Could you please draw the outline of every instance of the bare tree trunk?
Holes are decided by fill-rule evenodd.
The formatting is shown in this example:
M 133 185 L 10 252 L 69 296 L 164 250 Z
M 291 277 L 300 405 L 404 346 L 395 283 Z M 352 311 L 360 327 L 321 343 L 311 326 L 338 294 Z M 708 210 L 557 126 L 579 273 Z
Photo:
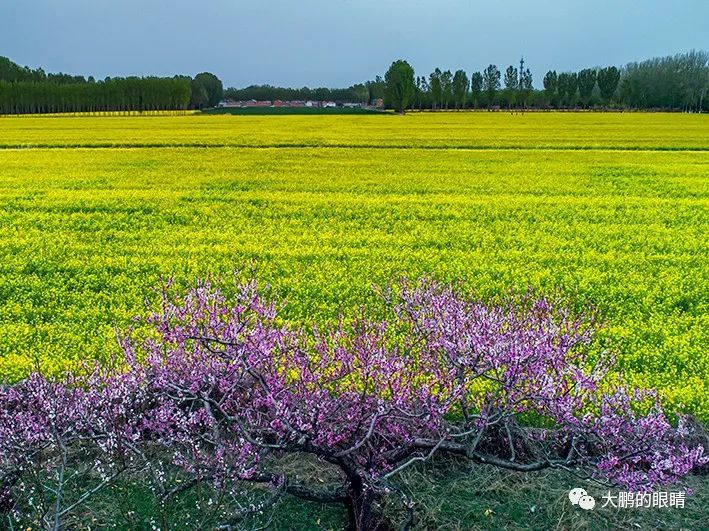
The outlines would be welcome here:
M 346 504 L 349 522 L 348 523 L 348 531 L 393 531 L 394 527 L 380 515 L 377 514 L 375 508 L 375 502 L 378 497 L 377 493 L 367 487 L 361 477 L 357 475 L 352 475 L 349 479 L 350 484 Z

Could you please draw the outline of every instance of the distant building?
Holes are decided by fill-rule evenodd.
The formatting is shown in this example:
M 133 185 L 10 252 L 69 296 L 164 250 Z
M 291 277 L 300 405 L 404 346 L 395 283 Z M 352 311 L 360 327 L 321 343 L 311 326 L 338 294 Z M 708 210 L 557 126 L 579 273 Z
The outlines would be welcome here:
M 237 101 L 229 99 L 224 99 L 218 103 L 217 107 L 222 108 L 262 108 L 266 107 L 281 108 L 335 108 L 340 107 L 352 109 L 366 107 L 366 106 L 359 102 L 344 102 L 338 103 L 334 101 L 298 100 L 291 100 L 259 101 L 254 99 L 245 101 Z M 372 107 L 383 107 L 383 100 L 380 99 L 373 102 Z
M 374 107 L 379 108 L 384 108 L 384 101 L 382 98 L 378 98 L 374 100 L 373 105 Z
M 242 106 L 245 107 L 271 107 L 273 102 L 269 101 L 261 101 L 253 100 L 254 99 L 245 102 L 242 102 Z

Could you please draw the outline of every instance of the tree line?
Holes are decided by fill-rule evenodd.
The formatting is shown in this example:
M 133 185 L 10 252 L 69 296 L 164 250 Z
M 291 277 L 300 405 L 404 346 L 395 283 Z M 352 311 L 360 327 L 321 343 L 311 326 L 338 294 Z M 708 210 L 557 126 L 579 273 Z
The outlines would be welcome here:
M 583 69 L 577 72 L 564 72 L 548 71 L 543 77 L 541 90 L 534 89 L 532 73 L 521 60 L 519 67 L 510 64 L 503 72 L 493 63 L 481 72 L 474 72 L 469 75 L 462 69 L 454 72 L 437 68 L 431 74 L 418 76 L 407 61 L 395 61 L 386 74 L 386 105 L 400 112 L 409 109 L 430 110 L 477 108 L 517 108 L 568 109 L 602 107 L 700 112 L 709 110 L 707 94 L 709 87 L 709 52 L 691 50 L 686 53 L 629 64 L 622 68 L 614 66 Z
M 192 78 L 187 76 L 162 77 L 108 77 L 103 80 L 22 67 L 0 56 L 0 114 L 81 112 L 172 110 L 199 109 L 216 106 L 221 99 L 272 101 L 281 100 L 307 100 L 368 103 L 382 98 L 389 108 L 401 111 L 410 109 L 427 110 L 522 108 L 552 109 L 609 108 L 650 109 L 693 112 L 709 112 L 709 52 L 693 50 L 685 53 L 628 64 L 621 68 L 614 66 L 587 68 L 574 72 L 547 71 L 541 80 L 541 88 L 535 88 L 532 73 L 523 60 L 502 70 L 493 64 L 480 71 L 469 74 L 463 69 L 454 71 L 437 68 L 428 75 L 417 75 L 406 61 L 395 61 L 384 77 L 377 76 L 372 80 L 345 88 L 291 88 L 263 85 L 224 89 L 218 77 L 206 71 Z
M 297 89 L 266 85 L 246 87 L 242 89 L 230 88 L 225 91 L 225 97 L 236 100 L 330 100 L 340 102 L 371 102 L 379 98 L 384 99 L 389 108 L 396 109 L 401 106 L 399 99 L 406 95 L 406 109 L 435 110 L 509 108 L 565 109 L 612 108 L 650 109 L 681 111 L 708 111 L 709 105 L 706 96 L 709 85 L 709 53 L 701 51 L 691 52 L 629 64 L 621 68 L 614 66 L 587 68 L 574 72 L 548 71 L 541 80 L 541 88 L 534 88 L 532 71 L 521 60 L 519 65 L 510 65 L 503 70 L 492 64 L 483 70 L 469 74 L 463 69 L 454 71 L 437 68 L 428 75 L 416 75 L 409 64 L 393 63 L 398 72 L 382 77 L 344 89 L 312 88 L 305 87 Z M 407 87 L 389 87 L 391 79 L 406 80 Z
M 511 107 L 518 105 L 526 105 L 534 91 L 531 71 L 525 67 L 522 59 L 519 68 L 511 64 L 506 70 L 503 75 L 496 65 L 490 65 L 482 72 L 474 72 L 470 76 L 462 69 L 456 71 L 436 69 L 428 76 L 414 76 L 412 106 L 419 109 L 446 110 L 453 108 L 457 110 L 468 108 L 489 107 L 497 105 Z
M 223 96 L 222 83 L 214 74 L 204 72 L 192 78 L 185 76 L 163 77 L 108 77 L 103 80 L 96 80 L 92 77 L 75 76 L 61 73 L 48 75 L 41 69 L 22 67 L 4 57 L 0 57 L 0 114 L 100 112 L 120 112 L 199 109 L 216 105 Z
M 619 92 L 619 98 L 632 108 L 656 108 L 679 109 L 691 111 L 701 110 L 706 111 L 708 106 L 707 99 L 709 88 L 709 53 L 705 51 L 694 51 L 660 58 L 655 58 L 640 62 L 629 63 L 623 70 L 623 80 Z
M 318 101 L 354 102 L 367 103 L 370 99 L 370 88 L 363 83 L 344 88 L 329 88 L 325 87 L 311 88 L 307 87 L 297 88 L 290 88 L 267 85 L 253 85 L 243 88 L 229 88 L 224 91 L 224 97 L 236 101 L 246 101 L 250 100 L 265 101 L 307 101 L 311 100 Z M 383 97 L 383 87 L 381 92 Z

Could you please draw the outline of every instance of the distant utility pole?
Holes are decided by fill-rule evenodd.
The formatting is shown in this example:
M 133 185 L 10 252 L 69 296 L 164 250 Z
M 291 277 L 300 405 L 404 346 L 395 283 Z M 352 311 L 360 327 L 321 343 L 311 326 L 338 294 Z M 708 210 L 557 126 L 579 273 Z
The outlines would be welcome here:
M 518 88 L 521 90 L 523 87 L 524 73 L 524 64 L 525 64 L 523 56 L 522 55 L 520 62 L 519 73 L 519 77 Z

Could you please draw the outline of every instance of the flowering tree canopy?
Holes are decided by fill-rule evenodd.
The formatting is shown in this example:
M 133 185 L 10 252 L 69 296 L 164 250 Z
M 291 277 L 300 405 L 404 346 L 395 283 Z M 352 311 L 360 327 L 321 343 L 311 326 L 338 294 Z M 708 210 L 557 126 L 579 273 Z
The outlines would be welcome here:
M 540 297 L 492 304 L 468 299 L 449 287 L 425 280 L 382 292 L 393 313 L 387 320 L 361 319 L 322 329 L 298 329 L 278 323 L 276 304 L 261 297 L 254 281 L 240 284 L 233 299 L 205 282 L 180 297 L 166 287 L 159 307 L 146 317 L 153 332 L 146 341 L 129 334 L 120 342 L 126 359 L 125 370 L 109 372 L 98 369 L 89 376 L 56 383 L 37 375 L 0 391 L 0 513 L 32 509 L 43 526 L 58 529 L 74 509 L 122 474 L 145 475 L 162 498 L 203 483 L 231 491 L 257 483 L 277 497 L 285 494 L 346 506 L 352 529 L 385 529 L 388 525 L 376 511 L 376 501 L 397 487 L 392 480 L 401 470 L 439 454 L 522 472 L 553 468 L 638 491 L 678 479 L 706 462 L 701 445 L 691 444 L 690 430 L 682 416 L 673 427 L 654 393 L 617 387 L 605 392 L 609 359 L 595 355 L 589 346 L 596 328 L 591 318 L 576 315 Z M 283 471 L 278 462 L 285 457 L 312 458 L 338 472 L 333 485 L 309 485 Z M 177 468 L 190 479 L 171 485 L 164 470 Z M 65 485 L 84 476 L 83 490 L 69 499 Z M 233 512 L 234 523 L 254 506 Z M 405 497 L 411 523 L 414 507 Z

